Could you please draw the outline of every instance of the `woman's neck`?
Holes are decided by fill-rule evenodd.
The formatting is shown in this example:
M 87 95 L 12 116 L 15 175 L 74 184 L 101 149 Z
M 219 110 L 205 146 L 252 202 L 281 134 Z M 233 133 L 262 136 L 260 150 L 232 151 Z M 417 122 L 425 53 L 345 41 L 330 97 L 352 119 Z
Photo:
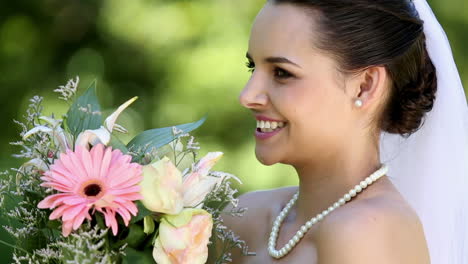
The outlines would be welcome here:
M 297 201 L 296 212 L 296 220 L 300 222 L 304 222 L 315 216 L 332 205 L 352 188 L 381 167 L 380 162 L 379 151 L 375 144 L 360 144 L 361 147 L 357 147 L 357 142 L 353 142 L 337 155 L 330 155 L 330 158 L 313 164 L 309 162 L 309 166 L 295 166 L 297 172 L 299 177 L 299 190 L 300 194 Z

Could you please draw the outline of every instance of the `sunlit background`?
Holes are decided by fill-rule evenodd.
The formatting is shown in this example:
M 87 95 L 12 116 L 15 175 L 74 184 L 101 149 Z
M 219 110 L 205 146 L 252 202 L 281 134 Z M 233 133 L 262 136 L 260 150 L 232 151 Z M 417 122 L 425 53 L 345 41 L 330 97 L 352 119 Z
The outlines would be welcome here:
M 0 150 L 2 154 L 0 165 L 2 170 L 20 165 L 22 161 L 13 159 L 10 155 L 19 150 L 8 143 L 18 139 L 19 128 L 13 123 L 12 119 L 21 119 L 30 98 L 35 94 L 45 97 L 45 114 L 63 114 L 68 108 L 67 104 L 59 100 L 53 90 L 75 76 L 81 76 L 81 93 L 94 79 L 98 79 L 98 95 L 101 103 L 106 110 L 103 116 L 131 97 L 139 95 L 139 100 L 119 118 L 119 123 L 129 130 L 130 134 L 120 137 L 126 142 L 137 133 L 150 128 L 168 126 L 195 121 L 208 114 L 207 122 L 194 133 L 202 148 L 202 154 L 216 150 L 223 151 L 225 155 L 215 169 L 237 174 L 245 184 L 239 186 L 241 192 L 297 184 L 294 170 L 284 165 L 262 166 L 255 158 L 253 133 L 255 122 L 250 113 L 239 105 L 237 96 L 250 76 L 245 66 L 245 56 L 251 23 L 265 0 L 110 0 L 104 1 L 79 0 L 0 1 L 0 118 L 2 129 L 0 135 Z M 462 47 L 468 43 L 468 0 L 432 0 L 431 4 L 449 37 L 464 84 L 468 88 L 468 53 Z M 0 263 L 8 263 L 12 249 L 0 245 Z M 9 241 L 8 236 L 1 229 L 0 239 Z

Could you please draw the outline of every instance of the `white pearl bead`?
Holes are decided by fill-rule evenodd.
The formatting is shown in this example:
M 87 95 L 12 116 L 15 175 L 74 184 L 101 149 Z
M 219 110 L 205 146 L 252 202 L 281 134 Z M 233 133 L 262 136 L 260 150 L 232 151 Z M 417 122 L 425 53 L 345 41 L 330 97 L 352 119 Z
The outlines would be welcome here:
M 353 189 L 357 192 L 355 193 L 358 193 L 362 191 L 362 187 L 358 185 Z
M 290 251 L 292 248 L 292 246 L 288 244 L 286 244 L 284 248 L 285 248 L 286 251 Z
M 363 189 L 367 187 L 367 183 L 365 181 L 361 181 L 360 183 L 360 187 L 363 188 Z
M 282 211 L 280 214 L 280 218 L 283 219 L 286 217 L 286 213 L 288 213 L 286 211 Z
M 357 194 L 356 190 L 354 189 L 353 189 L 349 191 L 349 193 L 351 197 L 355 197 Z
M 312 227 L 313 223 L 312 224 L 309 220 L 308 222 L 306 222 L 305 226 L 309 229 Z
M 333 206 L 334 207 L 333 210 L 337 209 L 340 205 L 340 203 L 339 202 L 335 202 Z
M 305 226 L 302 226 L 301 229 L 302 232 L 306 233 L 308 230 L 309 229 Z
M 322 214 L 318 214 L 317 217 L 317 218 L 320 222 L 323 218 L 323 215 Z
M 299 237 L 295 235 L 296 236 L 292 236 L 294 237 L 292 238 L 295 243 L 299 242 L 300 238 Z
M 296 234 L 299 238 L 302 238 L 304 235 L 304 231 L 303 233 L 300 229 Z
M 291 248 L 295 246 L 296 242 L 295 243 L 292 239 L 290 240 L 289 241 L 287 245 L 289 245 Z
M 365 178 L 367 179 L 365 180 L 368 185 L 369 185 L 373 183 L 373 180 L 372 179 L 368 177 L 369 178 Z
M 359 108 L 362 107 L 363 103 L 362 100 L 358 99 L 356 100 L 355 101 L 355 106 Z
M 347 201 L 343 198 L 342 198 L 337 202 L 341 205 L 340 206 L 345 204 L 346 202 Z
M 351 199 L 351 195 L 350 194 L 346 194 L 344 197 L 345 201 L 350 201 Z

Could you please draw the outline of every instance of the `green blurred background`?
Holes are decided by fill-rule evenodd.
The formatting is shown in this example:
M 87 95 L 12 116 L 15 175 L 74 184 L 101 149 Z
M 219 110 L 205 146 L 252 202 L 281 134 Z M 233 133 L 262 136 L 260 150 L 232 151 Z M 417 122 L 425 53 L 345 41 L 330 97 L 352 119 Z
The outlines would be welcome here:
M 19 127 L 12 123 L 13 119 L 21 119 L 30 98 L 34 95 L 45 96 L 45 114 L 63 114 L 69 105 L 58 99 L 53 90 L 79 74 L 81 81 L 81 93 L 93 79 L 98 79 L 98 95 L 105 110 L 105 115 L 131 97 L 139 95 L 139 100 L 119 118 L 119 123 L 131 132 L 120 138 L 126 141 L 144 129 L 167 126 L 194 121 L 208 113 L 208 121 L 194 133 L 202 147 L 201 154 L 218 149 L 226 154 L 215 169 L 234 173 L 242 179 L 244 184 L 238 187 L 241 192 L 297 184 L 295 172 L 285 165 L 263 166 L 255 159 L 253 131 L 255 123 L 250 112 L 239 105 L 237 96 L 250 76 L 244 64 L 251 22 L 266 0 L 105 0 L 101 1 L 81 0 L 18 0 L 0 2 L 0 119 L 3 129 L 0 134 L 1 170 L 20 165 L 21 161 L 13 159 L 10 155 L 19 150 L 8 143 L 18 139 Z M 468 88 L 468 53 L 463 48 L 468 42 L 468 0 L 431 0 L 430 4 L 448 34 L 464 85 Z M 11 249 L 0 245 L 0 263 L 9 263 Z M 10 240 L 1 229 L 0 240 Z

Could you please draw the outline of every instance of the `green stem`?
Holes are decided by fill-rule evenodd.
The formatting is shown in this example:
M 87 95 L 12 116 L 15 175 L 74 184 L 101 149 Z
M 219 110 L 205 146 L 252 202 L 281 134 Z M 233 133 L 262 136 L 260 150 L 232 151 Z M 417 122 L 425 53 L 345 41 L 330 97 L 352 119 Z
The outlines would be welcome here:
M 186 156 L 186 152 L 183 152 L 183 156 L 182 157 L 176 165 L 177 167 L 185 157 Z
M 4 244 L 5 245 L 13 248 L 24 252 L 24 253 L 28 254 L 29 253 L 25 250 L 21 248 L 11 244 L 2 240 L 0 240 L 0 244 Z
M 174 142 L 178 140 L 177 139 L 172 142 L 172 147 L 174 155 L 174 165 L 175 163 L 177 167 L 178 162 L 177 161 L 176 148 L 175 150 L 176 146 L 176 143 Z

